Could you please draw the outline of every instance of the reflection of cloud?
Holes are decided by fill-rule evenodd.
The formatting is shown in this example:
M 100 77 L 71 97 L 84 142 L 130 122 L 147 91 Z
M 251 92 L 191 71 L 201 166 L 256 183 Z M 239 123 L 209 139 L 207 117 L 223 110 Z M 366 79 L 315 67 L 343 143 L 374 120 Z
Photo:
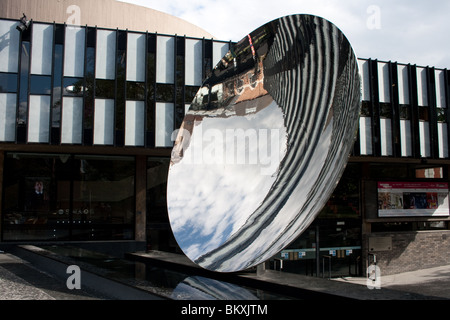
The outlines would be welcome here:
M 182 161 L 171 166 L 168 183 L 168 201 L 169 215 L 174 233 L 179 242 L 180 246 L 191 259 L 220 245 L 245 222 L 249 215 L 260 205 L 275 179 L 272 175 L 277 169 L 279 159 L 283 158 L 286 146 L 286 136 L 281 109 L 273 102 L 271 105 L 258 113 L 244 117 L 220 118 L 206 118 L 194 129 L 192 139 L 196 142 L 196 134 L 213 129 L 223 133 L 230 129 L 239 128 L 243 130 L 256 128 L 265 129 L 275 129 L 280 131 L 278 144 L 279 148 L 276 153 L 279 157 L 271 175 L 263 174 L 261 170 L 267 166 L 263 163 L 239 163 L 231 161 L 216 162 L 205 159 L 196 160 L 196 156 L 208 157 L 208 153 L 202 153 L 210 147 L 217 150 L 226 146 L 233 146 L 230 141 L 223 140 L 221 144 L 213 145 L 218 141 L 195 143 L 188 149 Z M 258 151 L 258 145 L 247 143 L 245 153 L 249 155 L 254 154 L 270 154 L 270 150 Z M 224 156 L 238 150 L 224 149 Z M 198 144 L 201 148 L 197 149 Z
M 188 257 L 204 268 L 217 271 L 228 272 L 249 268 L 271 257 L 301 234 L 309 225 L 323 206 L 333 190 L 344 168 L 356 131 L 360 103 L 359 98 L 360 89 L 356 59 L 349 44 L 335 26 L 321 18 L 305 15 L 296 15 L 282 18 L 262 28 L 272 28 L 273 38 L 263 40 L 271 46 L 264 61 L 264 88 L 276 103 L 250 116 L 232 117 L 230 123 L 225 119 L 203 117 L 200 122 L 193 125 L 192 143 L 178 164 L 174 164 L 169 172 L 168 199 L 169 215 L 175 236 Z M 216 148 L 228 142 L 220 133 L 230 128 L 260 128 L 277 119 L 268 110 L 274 110 L 275 105 L 280 115 L 274 127 L 286 129 L 278 146 L 285 146 L 279 166 L 272 176 L 261 175 L 257 166 L 232 167 L 222 161 L 207 161 L 224 151 Z M 261 145 L 254 143 L 245 148 L 245 152 L 258 153 Z M 204 145 L 202 131 L 210 134 Z
M 271 257 L 302 233 L 318 213 L 333 190 L 345 165 L 355 135 L 359 108 L 359 84 L 355 57 L 349 45 L 335 27 L 317 17 L 298 15 L 283 18 L 278 21 L 278 28 L 273 40 L 271 48 L 265 61 L 265 85 L 269 93 L 282 108 L 289 137 L 289 148 L 279 168 L 276 180 L 260 206 L 253 212 L 244 225 L 219 247 L 199 257 L 195 262 L 208 269 L 227 272 L 244 269 L 255 265 Z
M 291 195 L 271 223 L 264 227 L 264 232 L 257 237 L 247 246 L 241 250 L 239 254 L 232 257 L 225 262 L 221 268 L 226 269 L 246 268 L 249 261 L 243 257 L 251 258 L 261 256 L 261 261 L 268 259 L 275 253 L 283 249 L 284 244 L 292 242 L 302 230 L 306 228 L 315 217 L 315 215 L 302 215 L 298 213 L 309 212 L 310 208 L 325 201 L 328 197 L 328 193 L 321 192 L 311 193 L 311 192 L 317 184 L 317 178 L 319 177 L 326 160 L 331 141 L 331 136 L 332 126 L 328 126 L 326 131 L 322 135 L 320 140 L 315 149 L 311 160 L 311 164 L 304 172 L 301 183 L 296 185 Z M 249 226 L 251 227 L 245 233 L 252 234 L 256 233 L 261 226 L 256 223 Z M 268 242 L 272 242 L 277 243 L 278 247 L 267 250 Z M 286 228 L 287 224 L 291 230 L 296 230 L 296 232 L 283 232 Z M 267 234 L 277 236 L 277 237 L 267 239 Z M 298 207 L 303 204 L 303 208 Z M 209 262 L 205 261 L 206 265 Z M 313 199 L 313 201 L 307 201 Z

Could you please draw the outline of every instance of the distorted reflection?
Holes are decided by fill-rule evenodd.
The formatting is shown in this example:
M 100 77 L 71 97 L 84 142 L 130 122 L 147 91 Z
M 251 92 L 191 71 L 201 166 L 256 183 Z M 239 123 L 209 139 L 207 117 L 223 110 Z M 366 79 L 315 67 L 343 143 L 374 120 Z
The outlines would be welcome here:
M 260 300 L 257 296 L 248 290 L 240 286 L 225 282 L 199 276 L 191 276 L 183 280 L 173 291 L 171 297 L 177 300 Z
M 222 59 L 197 93 L 177 135 L 172 153 L 168 179 L 167 196 L 169 216 L 174 235 L 180 247 L 189 258 L 204 268 L 225 272 L 244 270 L 270 258 L 296 238 L 312 221 L 328 199 L 343 171 L 356 133 L 360 104 L 360 87 L 356 58 L 347 39 L 333 24 L 321 18 L 309 15 L 292 15 L 275 20 L 257 29 L 237 43 Z

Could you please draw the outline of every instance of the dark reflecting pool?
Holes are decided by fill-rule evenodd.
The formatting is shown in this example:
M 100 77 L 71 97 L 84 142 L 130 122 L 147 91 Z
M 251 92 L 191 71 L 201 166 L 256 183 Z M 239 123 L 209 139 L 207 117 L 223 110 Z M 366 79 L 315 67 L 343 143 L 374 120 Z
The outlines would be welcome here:
M 177 300 L 290 300 L 295 298 L 272 292 L 248 287 L 235 284 L 198 275 L 189 274 L 165 268 L 158 267 L 147 263 L 119 258 L 73 246 L 52 245 L 39 247 L 45 250 L 56 259 L 67 263 L 76 264 L 84 270 L 100 275 L 109 279 L 119 281 L 167 298 Z

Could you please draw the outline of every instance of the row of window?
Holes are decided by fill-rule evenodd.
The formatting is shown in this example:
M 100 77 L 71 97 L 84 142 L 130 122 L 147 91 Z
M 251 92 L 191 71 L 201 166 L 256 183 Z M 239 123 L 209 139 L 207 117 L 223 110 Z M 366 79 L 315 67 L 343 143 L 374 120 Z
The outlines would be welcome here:
M 78 27 L 55 24 L 32 23 L 31 28 L 21 33 L 15 29 L 19 22 L 11 20 L 0 20 L 0 124 L 5 129 L 0 131 L 0 140 L 5 142 L 163 147 L 172 147 L 172 132 L 180 126 L 185 113 L 203 80 L 229 49 L 229 42 L 89 27 Z M 447 127 L 448 119 L 448 71 L 373 60 L 359 59 L 362 89 L 362 104 L 359 133 L 354 155 L 448 158 L 448 144 L 450 132 Z
M 19 33 L 15 28 L 19 22 L 0 19 L 0 40 L 4 43 L 0 48 L 0 121 L 4 128 L 0 134 L 0 141 L 82 144 L 170 147 L 172 131 L 181 125 L 185 112 L 202 82 L 210 74 L 212 68 L 229 49 L 228 42 L 116 30 L 110 30 L 91 27 L 78 27 L 53 24 L 33 23 L 29 30 Z
M 362 104 L 360 120 L 360 127 L 355 155 L 387 156 L 423 158 L 449 158 L 448 144 L 450 135 L 448 128 L 449 118 L 448 107 L 449 74 L 447 70 L 388 62 L 382 62 L 370 59 L 366 60 L 360 59 L 359 64 L 362 88 Z

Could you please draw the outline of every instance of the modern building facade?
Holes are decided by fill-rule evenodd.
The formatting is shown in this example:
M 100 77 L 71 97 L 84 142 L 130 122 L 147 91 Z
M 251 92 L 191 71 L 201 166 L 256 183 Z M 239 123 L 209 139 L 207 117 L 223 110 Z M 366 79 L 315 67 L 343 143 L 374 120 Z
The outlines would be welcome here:
M 0 240 L 5 243 L 21 242 L 78 241 L 129 242 L 139 248 L 179 252 L 169 225 L 165 198 L 167 175 L 173 141 L 172 133 L 181 125 L 185 113 L 202 82 L 232 45 L 229 41 L 219 41 L 199 28 L 164 15 L 165 24 L 182 28 L 165 31 L 144 29 L 120 17 L 117 21 L 90 20 L 79 25 L 64 23 L 73 12 L 66 10 L 71 4 L 62 0 L 56 7 L 34 7 L 34 1 L 5 1 L 0 24 Z M 309 274 L 362 274 L 375 256 L 383 274 L 450 264 L 450 240 L 448 195 L 449 167 L 449 71 L 442 69 L 368 59 L 359 59 L 362 88 L 362 106 L 359 132 L 345 172 L 333 195 L 312 227 L 269 263 L 272 267 Z M 138 12 L 144 8 L 113 1 L 102 0 L 104 12 Z M 22 11 L 32 20 L 26 30 L 18 31 Z M 146 8 L 145 19 L 157 21 L 161 13 Z M 55 9 L 54 22 L 41 12 Z M 87 1 L 78 1 L 82 11 L 89 10 Z

